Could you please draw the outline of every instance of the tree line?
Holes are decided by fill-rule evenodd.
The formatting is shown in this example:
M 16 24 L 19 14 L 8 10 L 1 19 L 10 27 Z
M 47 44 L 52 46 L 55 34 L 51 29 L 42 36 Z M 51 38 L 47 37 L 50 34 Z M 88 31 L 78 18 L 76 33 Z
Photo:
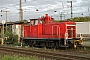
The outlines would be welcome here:
M 90 20 L 90 16 L 86 16 L 84 17 L 77 17 L 66 19 L 69 20 L 72 22 L 89 22 Z M 54 20 L 54 22 L 62 22 L 67 20 Z

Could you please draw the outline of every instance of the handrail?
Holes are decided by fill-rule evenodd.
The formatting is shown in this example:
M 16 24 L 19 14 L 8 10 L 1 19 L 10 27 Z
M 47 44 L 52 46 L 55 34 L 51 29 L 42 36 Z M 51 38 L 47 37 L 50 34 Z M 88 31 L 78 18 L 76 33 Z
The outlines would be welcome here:
M 60 36 L 60 29 L 59 25 L 53 25 L 52 28 L 52 36 L 53 34 L 53 27 L 56 26 L 57 28 L 57 36 L 59 32 L 59 38 Z M 58 30 L 58 28 L 59 28 L 59 29 Z

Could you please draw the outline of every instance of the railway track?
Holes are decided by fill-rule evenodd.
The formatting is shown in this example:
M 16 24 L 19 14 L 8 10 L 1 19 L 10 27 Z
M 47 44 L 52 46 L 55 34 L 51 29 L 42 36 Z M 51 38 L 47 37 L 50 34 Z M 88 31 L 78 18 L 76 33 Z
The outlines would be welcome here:
M 90 60 L 90 57 L 88 56 L 74 55 L 61 53 L 50 52 L 38 50 L 39 49 L 35 50 L 32 50 L 23 48 L 9 47 L 4 46 L 0 46 L 0 51 L 4 51 L 9 53 L 18 54 L 22 54 L 26 56 L 34 56 L 35 54 L 35 56 L 49 58 L 55 60 L 63 60 L 61 59 L 68 60 Z

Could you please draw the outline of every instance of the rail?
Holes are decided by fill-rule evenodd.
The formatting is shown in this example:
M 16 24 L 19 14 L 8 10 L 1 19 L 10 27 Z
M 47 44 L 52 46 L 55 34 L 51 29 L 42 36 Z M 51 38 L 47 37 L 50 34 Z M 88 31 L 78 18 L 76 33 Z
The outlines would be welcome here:
M 15 54 L 16 53 L 25 55 L 29 56 L 33 55 L 32 56 L 34 55 L 40 57 L 50 58 L 54 60 L 60 59 L 59 60 L 61 59 L 68 60 L 78 60 L 76 59 L 80 60 L 78 59 L 85 60 L 90 60 L 90 57 L 86 56 L 73 55 L 61 53 L 50 52 L 38 50 L 32 50 L 23 48 L 19 48 L 11 47 L 0 46 L 0 51 L 4 51 L 10 53 L 14 53 Z

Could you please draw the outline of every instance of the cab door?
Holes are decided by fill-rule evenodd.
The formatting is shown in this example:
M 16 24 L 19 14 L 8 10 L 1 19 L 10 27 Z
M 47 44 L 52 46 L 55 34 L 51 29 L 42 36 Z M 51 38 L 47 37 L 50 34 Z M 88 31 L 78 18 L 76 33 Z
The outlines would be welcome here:
M 76 36 L 76 26 L 74 25 L 68 25 L 67 28 L 68 37 L 69 39 L 77 37 Z

